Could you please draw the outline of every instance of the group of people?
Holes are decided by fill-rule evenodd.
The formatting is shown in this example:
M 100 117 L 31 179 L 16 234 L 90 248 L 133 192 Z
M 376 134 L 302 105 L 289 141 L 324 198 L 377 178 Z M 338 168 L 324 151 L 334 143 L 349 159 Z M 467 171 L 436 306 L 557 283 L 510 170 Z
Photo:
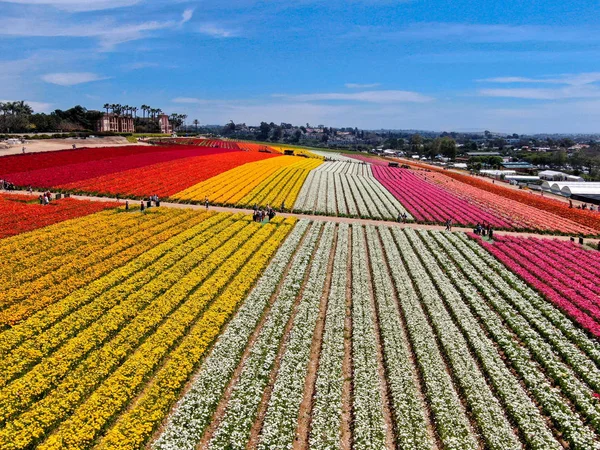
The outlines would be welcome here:
M 265 209 L 260 208 L 260 210 L 256 204 L 254 207 L 253 218 L 254 222 L 263 222 L 267 216 L 269 221 L 273 219 L 274 218 L 276 214 L 275 210 L 268 205 Z
M 453 223 L 452 218 L 451 220 L 450 218 L 446 220 L 446 231 L 452 231 L 452 227 Z
M 41 205 L 47 205 L 51 202 L 52 198 L 52 193 L 49 191 L 47 191 L 42 194 L 40 194 L 38 198 Z
M 577 206 L 576 209 L 593 211 L 597 211 L 600 212 L 600 205 L 596 207 L 594 204 L 589 205 L 586 203 L 584 203 Z M 573 208 L 573 204 L 572 200 L 569 200 L 569 208 Z
M 5 180 L 0 180 L 0 189 L 5 190 L 16 190 L 16 186 L 10 182 Z
M 406 223 L 408 217 L 406 213 L 404 212 L 400 213 L 398 215 L 397 221 L 400 223 Z
M 477 235 L 485 236 L 489 236 L 491 239 L 493 235 L 493 230 L 491 225 L 489 224 L 486 225 L 485 223 L 483 224 L 478 223 L 475 228 L 473 232 Z

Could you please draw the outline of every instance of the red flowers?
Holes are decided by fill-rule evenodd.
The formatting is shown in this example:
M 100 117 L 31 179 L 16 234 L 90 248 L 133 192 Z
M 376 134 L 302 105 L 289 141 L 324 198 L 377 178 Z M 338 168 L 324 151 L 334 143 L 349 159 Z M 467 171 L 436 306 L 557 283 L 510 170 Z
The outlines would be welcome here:
M 103 202 L 92 202 L 75 200 L 70 198 L 52 201 L 49 205 L 41 205 L 35 196 L 7 194 L 0 194 L 0 238 L 19 234 L 66 220 L 91 214 L 99 211 L 117 206 L 117 203 Z
M 217 150 L 217 152 L 211 155 L 186 158 L 156 164 L 65 184 L 57 185 L 61 189 L 81 192 L 142 197 L 155 194 L 161 197 L 166 197 L 181 191 L 189 187 L 243 164 L 277 156 L 263 153 Z

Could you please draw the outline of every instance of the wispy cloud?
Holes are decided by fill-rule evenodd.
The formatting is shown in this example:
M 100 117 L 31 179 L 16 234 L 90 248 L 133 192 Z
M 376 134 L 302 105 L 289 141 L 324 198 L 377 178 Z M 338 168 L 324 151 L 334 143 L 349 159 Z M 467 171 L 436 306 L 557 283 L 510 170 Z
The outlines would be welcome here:
M 230 38 L 239 37 L 241 34 L 240 30 L 226 27 L 226 26 L 215 23 L 205 23 L 198 26 L 197 31 L 202 34 L 215 38 Z
M 378 87 L 380 86 L 380 83 L 361 84 L 359 83 L 347 83 L 346 82 L 345 87 L 351 89 L 366 89 Z
M 184 24 L 188 22 L 192 19 L 194 11 L 192 8 L 184 10 L 180 23 L 180 24 Z
M 519 88 L 481 89 L 478 91 L 479 95 L 486 97 L 495 97 L 512 98 L 536 100 L 556 100 L 565 99 L 588 98 L 595 98 L 600 97 L 600 88 L 594 85 L 587 85 L 583 86 L 577 86 L 558 88 L 554 89 L 548 88 Z
M 273 96 L 301 102 L 324 101 L 349 101 L 373 103 L 402 103 L 406 102 L 415 103 L 423 103 L 432 101 L 433 98 L 416 92 L 396 90 L 378 90 L 374 91 L 366 91 L 351 93 L 321 93 L 293 95 L 285 94 L 276 94 Z
M 556 77 L 550 77 L 552 76 L 535 78 L 513 76 L 511 77 L 498 77 L 476 80 L 479 82 L 507 84 L 529 83 L 530 84 L 564 84 L 574 86 L 579 86 L 599 82 L 600 80 L 600 72 L 588 72 L 590 73 L 572 74 L 566 74 Z
M 209 102 L 206 100 L 197 98 L 189 97 L 177 97 L 171 100 L 172 103 L 183 104 L 203 104 Z
M 70 86 L 97 81 L 108 79 L 108 77 L 104 77 L 90 72 L 69 72 L 67 73 L 51 73 L 41 76 L 42 80 L 48 83 L 54 84 L 62 86 Z
M 93 11 L 119 8 L 134 5 L 141 2 L 143 0 L 2 0 L 0 3 L 10 3 L 32 5 L 45 5 L 57 8 L 58 9 L 73 12 Z
M 25 37 L 73 37 L 94 38 L 99 40 L 103 51 L 110 51 L 118 44 L 141 39 L 151 36 L 156 31 L 175 28 L 190 20 L 192 14 L 191 10 L 185 10 L 180 20 L 158 21 L 149 21 L 138 23 L 123 23 L 112 18 L 90 21 L 69 22 L 64 20 L 34 17 L 22 17 L 6 18 L 0 30 L 0 36 Z
M 570 42 L 579 43 L 583 41 L 591 41 L 596 42 L 600 40 L 600 35 L 593 30 L 580 27 L 575 28 L 552 26 L 526 26 L 503 24 L 478 24 L 422 22 L 420 23 L 413 23 L 399 29 L 391 29 L 382 27 L 360 26 L 343 36 L 347 38 L 360 38 L 381 41 L 401 41 L 405 40 L 426 41 L 424 40 L 451 42 L 492 43 L 541 42 Z

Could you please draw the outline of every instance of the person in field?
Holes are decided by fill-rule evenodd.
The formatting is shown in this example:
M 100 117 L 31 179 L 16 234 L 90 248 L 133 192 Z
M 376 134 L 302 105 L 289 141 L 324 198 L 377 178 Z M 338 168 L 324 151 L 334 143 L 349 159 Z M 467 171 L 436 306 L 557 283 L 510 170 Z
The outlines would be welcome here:
M 209 202 L 208 197 L 205 197 L 205 206 L 208 211 L 209 206 Z

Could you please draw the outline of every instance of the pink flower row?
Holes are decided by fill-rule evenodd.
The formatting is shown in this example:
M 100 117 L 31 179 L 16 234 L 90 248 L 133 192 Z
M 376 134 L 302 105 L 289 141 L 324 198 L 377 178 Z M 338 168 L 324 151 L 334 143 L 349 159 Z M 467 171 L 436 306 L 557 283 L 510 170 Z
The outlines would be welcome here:
M 588 252 L 568 242 L 509 237 L 498 237 L 494 244 L 478 241 L 489 251 L 515 273 L 540 292 L 551 302 L 596 337 L 600 337 L 600 299 L 591 280 L 600 281 L 600 269 L 597 264 L 581 266 L 576 270 L 568 259 L 577 258 L 588 260 Z M 563 262 L 563 254 L 569 256 Z
M 395 196 L 409 211 L 418 221 L 437 222 L 442 223 L 449 219 L 458 224 L 473 226 L 479 223 L 491 224 L 494 228 L 511 228 L 511 223 L 493 214 L 485 211 L 476 205 L 470 203 L 420 178 L 409 170 L 388 167 L 376 165 L 371 168 L 375 178 Z

